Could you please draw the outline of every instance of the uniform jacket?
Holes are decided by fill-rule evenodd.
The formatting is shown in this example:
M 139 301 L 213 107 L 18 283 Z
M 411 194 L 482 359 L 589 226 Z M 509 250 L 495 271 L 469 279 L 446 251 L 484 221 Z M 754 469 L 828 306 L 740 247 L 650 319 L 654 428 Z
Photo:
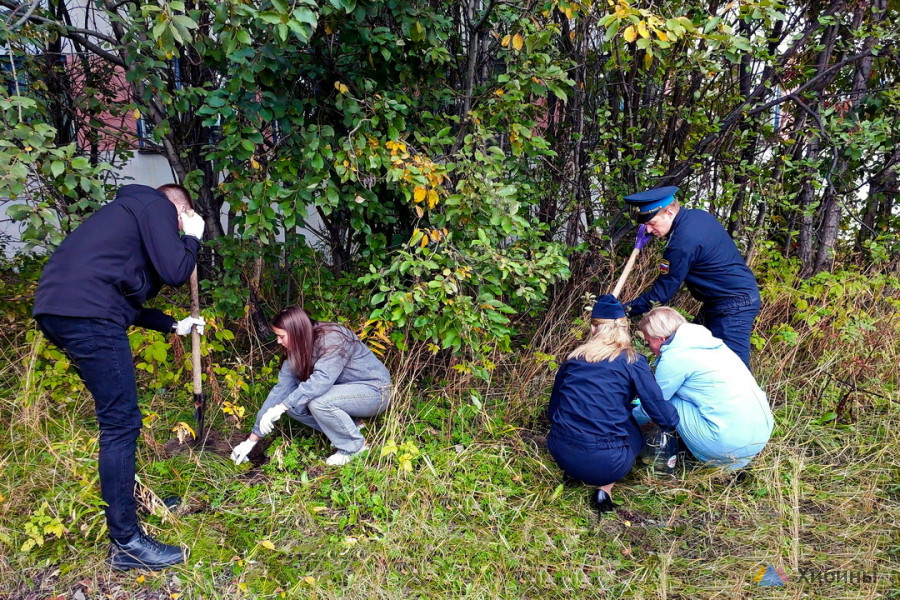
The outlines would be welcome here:
M 162 192 L 144 185 L 126 185 L 119 190 L 115 200 L 99 209 L 66 238 L 46 264 L 38 285 L 33 313 L 73 317 L 106 318 L 126 327 L 133 324 L 163 331 L 170 329 L 175 320 L 158 310 L 144 309 L 142 303 L 156 296 L 163 284 L 178 286 L 188 279 L 196 263 L 200 241 L 191 236 L 180 236 L 176 208 Z
M 649 291 L 628 304 L 629 315 L 634 316 L 647 312 L 653 302 L 667 304 L 684 282 L 695 299 L 704 302 L 704 310 L 728 309 L 729 305 L 744 306 L 759 299 L 759 289 L 752 271 L 747 267 L 734 242 L 716 218 L 706 211 L 681 208 L 674 218 L 660 268 L 660 274 Z
M 773 417 L 765 394 L 741 359 L 703 326 L 687 323 L 681 326 L 660 349 L 661 353 L 655 372 L 657 382 L 666 400 L 675 399 L 695 405 L 705 423 L 703 430 L 707 441 L 718 440 L 722 446 L 721 454 L 728 454 L 731 450 L 768 442 L 773 426 Z
M 656 424 L 665 429 L 674 429 L 679 421 L 678 413 L 671 404 L 663 400 L 662 394 L 651 373 L 648 362 L 642 355 L 636 362 L 629 364 L 624 352 L 612 361 L 588 362 L 581 358 L 566 360 L 558 370 L 550 400 L 548 413 L 551 423 L 551 434 L 589 445 L 613 447 L 623 444 L 629 435 L 625 425 L 631 417 L 632 400 L 639 396 L 647 412 Z

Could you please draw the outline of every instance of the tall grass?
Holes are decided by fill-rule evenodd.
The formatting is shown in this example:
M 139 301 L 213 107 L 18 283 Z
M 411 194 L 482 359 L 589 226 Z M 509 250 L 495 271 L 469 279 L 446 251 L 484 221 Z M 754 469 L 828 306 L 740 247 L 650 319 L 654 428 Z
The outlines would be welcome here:
M 619 511 L 600 520 L 587 505 L 588 487 L 566 482 L 539 442 L 547 427 L 541 419 L 555 365 L 577 340 L 585 291 L 602 291 L 609 274 L 574 280 L 513 356 L 496 356 L 489 383 L 441 365 L 426 351 L 392 358 L 399 392 L 389 413 L 366 424 L 372 451 L 343 468 L 324 468 L 327 440 L 299 425 L 284 424 L 268 449 L 269 463 L 259 468 L 235 467 L 215 446 L 202 450 L 171 443 L 171 428 L 191 413 L 183 384 L 152 389 L 153 376 L 142 371 L 142 406 L 159 417 L 146 427 L 138 458 L 143 521 L 153 534 L 191 550 L 187 564 L 158 573 L 112 573 L 102 564 L 107 545 L 96 476 L 96 432 L 90 399 L 66 365 L 20 317 L 6 329 L 0 349 L 0 420 L 0 598 L 176 598 L 664 598 L 898 598 L 900 494 L 900 422 L 896 370 L 900 354 L 897 281 L 877 274 L 841 273 L 802 283 L 788 266 L 769 262 L 755 267 L 764 276 L 764 308 L 756 325 L 754 369 L 773 406 L 777 425 L 771 442 L 743 480 L 697 465 L 682 465 L 677 478 L 664 478 L 638 466 L 615 490 Z M 243 397 L 249 414 L 241 428 L 220 411 L 212 411 L 213 426 L 223 439 L 239 440 L 269 383 L 262 378 Z M 784 587 L 759 587 L 755 575 L 772 564 L 788 577 Z M 637 272 L 624 296 L 650 281 L 652 272 Z M 179 495 L 182 503 L 169 511 L 162 500 Z

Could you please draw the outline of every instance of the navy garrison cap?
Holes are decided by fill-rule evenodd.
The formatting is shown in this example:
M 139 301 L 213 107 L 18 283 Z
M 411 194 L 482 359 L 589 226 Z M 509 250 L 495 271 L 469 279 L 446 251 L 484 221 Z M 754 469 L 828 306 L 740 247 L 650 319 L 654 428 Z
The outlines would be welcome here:
M 591 315 L 591 319 L 618 319 L 626 316 L 623 306 L 619 300 L 611 294 L 608 294 L 598 297 L 592 310 Z
M 659 210 L 669 205 L 674 199 L 674 194 L 680 189 L 675 186 L 667 186 L 653 189 L 633 194 L 625 197 L 626 202 L 637 209 L 636 216 L 637 223 L 645 223 L 654 217 Z

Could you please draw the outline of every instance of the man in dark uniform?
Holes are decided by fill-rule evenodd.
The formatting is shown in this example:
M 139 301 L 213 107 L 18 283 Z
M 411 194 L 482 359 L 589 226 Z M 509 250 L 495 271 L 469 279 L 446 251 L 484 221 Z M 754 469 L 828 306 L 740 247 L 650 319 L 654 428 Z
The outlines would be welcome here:
M 111 545 L 107 561 L 115 569 L 146 568 L 155 570 L 184 561 L 182 548 L 164 544 L 143 533 L 138 521 L 134 491 L 136 441 L 143 422 L 138 403 L 134 366 L 126 330 L 133 325 L 186 336 L 195 324 L 202 333 L 203 319 L 188 318 L 178 321 L 156 309 L 145 309 L 141 304 L 157 295 L 163 284 L 178 286 L 188 280 L 194 268 L 204 229 L 203 219 L 192 210 L 191 198 L 183 187 L 172 184 L 156 189 L 138 184 L 121 187 L 114 201 L 100 208 L 65 239 L 45 266 L 38 285 L 33 313 L 38 325 L 49 340 L 68 354 L 93 397 L 100 430 L 98 467 Z
M 626 197 L 625 201 L 638 209 L 636 220 L 644 225 L 638 229 L 638 244 L 646 243 L 651 235 L 661 238 L 668 237 L 668 243 L 659 266 L 660 273 L 650 290 L 625 305 L 629 316 L 638 316 L 648 311 L 653 303 L 667 304 L 684 282 L 694 297 L 704 303 L 694 322 L 704 325 L 742 359 L 749 369 L 750 339 L 753 323 L 760 309 L 759 289 L 754 275 L 745 263 L 734 242 L 719 222 L 706 211 L 681 208 L 673 196 L 679 188 L 671 186 L 646 191 Z

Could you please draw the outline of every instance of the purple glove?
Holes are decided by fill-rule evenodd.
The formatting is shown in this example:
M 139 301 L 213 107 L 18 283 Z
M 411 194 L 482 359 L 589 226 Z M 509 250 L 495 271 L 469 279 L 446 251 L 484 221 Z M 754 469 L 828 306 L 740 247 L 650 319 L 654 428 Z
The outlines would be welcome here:
M 641 250 L 650 240 L 653 236 L 646 232 L 646 226 L 647 225 L 643 224 L 638 227 L 635 245 L 635 249 Z

